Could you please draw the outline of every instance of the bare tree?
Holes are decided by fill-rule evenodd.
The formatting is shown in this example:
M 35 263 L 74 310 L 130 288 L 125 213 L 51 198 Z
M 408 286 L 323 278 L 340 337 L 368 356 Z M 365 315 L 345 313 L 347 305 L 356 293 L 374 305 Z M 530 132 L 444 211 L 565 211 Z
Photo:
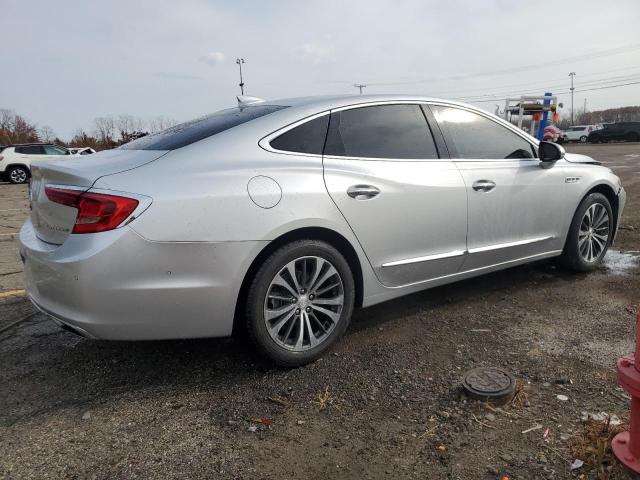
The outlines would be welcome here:
M 99 143 L 103 145 L 104 148 L 111 148 L 115 145 L 116 127 L 114 118 L 110 115 L 106 116 L 94 118 L 95 133 Z
M 41 140 L 41 141 L 46 142 L 48 143 L 53 141 L 56 136 L 55 133 L 51 127 L 47 125 L 43 125 L 39 130 L 39 136 Z
M 35 124 L 32 124 L 23 117 L 10 110 L 4 109 L 0 109 L 0 144 L 34 142 L 39 140 L 37 129 Z
M 159 132 L 171 127 L 178 123 L 174 118 L 167 117 L 160 115 L 149 121 L 149 130 L 153 133 Z

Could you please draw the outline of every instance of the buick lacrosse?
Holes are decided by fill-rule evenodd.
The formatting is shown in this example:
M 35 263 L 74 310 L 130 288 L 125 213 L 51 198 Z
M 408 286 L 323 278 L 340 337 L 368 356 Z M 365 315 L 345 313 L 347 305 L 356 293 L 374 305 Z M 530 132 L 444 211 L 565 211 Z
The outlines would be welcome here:
M 116 149 L 89 156 L 33 163 L 30 191 L 31 215 L 20 231 L 20 250 L 25 266 L 27 293 L 35 305 L 65 328 L 88 337 L 115 340 L 140 340 L 229 336 L 237 329 L 245 329 L 258 350 L 278 365 L 298 366 L 318 358 L 346 331 L 354 308 L 365 307 L 413 292 L 532 261 L 556 257 L 571 270 L 586 271 L 597 267 L 615 236 L 626 195 L 617 176 L 588 156 L 567 153 L 557 144 L 540 142 L 502 119 L 468 105 L 423 97 L 386 95 L 297 98 L 269 102 L 251 97 L 238 97 L 238 106 L 141 138 Z

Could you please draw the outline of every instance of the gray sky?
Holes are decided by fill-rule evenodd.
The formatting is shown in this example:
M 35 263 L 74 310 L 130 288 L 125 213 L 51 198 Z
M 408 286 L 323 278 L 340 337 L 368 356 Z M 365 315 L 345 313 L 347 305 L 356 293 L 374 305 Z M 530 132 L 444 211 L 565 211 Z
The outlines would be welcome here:
M 568 91 L 570 71 L 576 71 L 576 109 L 586 96 L 589 110 L 640 104 L 640 84 L 586 92 L 579 89 L 640 81 L 640 1 L 544 0 L 439 0 L 296 1 L 114 0 L 100 2 L 87 0 L 2 0 L 2 31 L 0 108 L 11 108 L 41 126 L 50 125 L 61 138 L 68 138 L 80 127 L 92 132 L 94 116 L 126 114 L 147 118 L 163 115 L 182 121 L 234 104 L 239 91 L 236 57 L 245 57 L 245 93 L 266 98 L 335 93 L 356 93 L 354 82 L 368 83 L 367 93 L 414 93 L 449 98 L 474 98 L 494 94 L 499 98 L 511 93 L 537 91 Z M 491 111 L 501 100 L 477 104 Z M 560 95 L 568 115 L 570 95 Z M 517 69 L 535 64 L 537 68 Z

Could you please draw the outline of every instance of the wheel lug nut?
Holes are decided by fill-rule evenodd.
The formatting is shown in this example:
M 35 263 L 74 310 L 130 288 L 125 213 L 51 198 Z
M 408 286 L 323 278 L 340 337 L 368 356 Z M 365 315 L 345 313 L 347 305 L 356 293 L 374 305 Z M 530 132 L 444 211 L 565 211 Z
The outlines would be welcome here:
M 302 294 L 306 293 L 306 290 L 305 289 L 301 289 L 300 292 Z
M 298 314 L 300 314 L 301 310 L 299 309 L 300 308 L 296 309 L 295 313 Z
M 306 312 L 310 312 L 311 311 L 311 307 L 306 307 Z
M 311 294 L 310 296 L 309 294 L 309 299 L 312 300 L 315 298 L 315 295 Z

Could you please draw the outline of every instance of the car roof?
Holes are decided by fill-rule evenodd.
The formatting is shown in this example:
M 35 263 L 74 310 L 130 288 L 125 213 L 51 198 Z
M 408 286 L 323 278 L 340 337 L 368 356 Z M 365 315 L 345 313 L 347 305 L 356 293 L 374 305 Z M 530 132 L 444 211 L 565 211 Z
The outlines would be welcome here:
M 420 95 L 402 94 L 369 94 L 365 95 L 353 94 L 343 94 L 339 95 L 310 96 L 287 98 L 265 101 L 265 104 L 280 105 L 292 107 L 312 107 L 319 110 L 324 110 L 353 105 L 376 102 L 399 101 L 441 102 L 464 106 L 469 106 L 464 103 Z
M 53 146 L 62 148 L 66 149 L 67 148 L 53 143 L 45 143 L 33 142 L 31 143 L 19 143 L 6 145 L 6 147 L 30 146 Z

